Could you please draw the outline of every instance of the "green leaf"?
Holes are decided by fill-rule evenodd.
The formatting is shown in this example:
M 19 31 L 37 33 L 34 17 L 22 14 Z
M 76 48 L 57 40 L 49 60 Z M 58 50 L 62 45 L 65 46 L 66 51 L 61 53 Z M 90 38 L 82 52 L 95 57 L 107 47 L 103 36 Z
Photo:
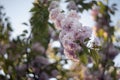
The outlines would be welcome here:
M 8 21 L 8 18 L 5 18 L 5 21 Z
M 23 24 L 22 22 L 23 25 L 28 26 L 28 24 L 24 22 Z
M 28 31 L 26 30 L 22 31 L 25 33 L 28 33 Z
M 38 4 L 34 4 L 34 6 L 32 10 L 33 10 L 31 20 L 30 18 L 30 22 L 32 27 L 33 38 L 32 41 L 35 42 L 40 42 L 43 47 L 47 48 L 48 44 L 48 43 L 50 39 L 48 28 L 48 20 L 49 16 L 48 7 L 43 5 Z
M 87 42 L 91 39 L 89 38 L 87 38 L 83 41 L 86 42 Z
M 112 6 L 117 6 L 117 4 L 115 3 L 113 3 Z
M 56 30 L 53 24 L 52 24 L 48 22 L 48 23 L 53 30 Z
M 94 49 L 90 49 L 90 55 L 93 59 L 96 65 L 100 64 L 99 63 L 100 58 L 98 54 Z
M 107 69 L 109 69 L 110 66 L 114 66 L 114 62 L 113 61 L 109 59 L 108 61 L 107 59 L 107 65 L 104 67 Z
M 11 27 L 10 23 L 7 24 L 7 28 L 9 31 L 13 31 L 13 29 Z
M 107 10 L 106 11 L 107 7 L 108 6 L 106 6 L 100 1 L 97 2 L 97 3 L 100 7 L 100 11 L 103 15 Z
M 113 78 L 113 80 L 118 80 L 116 78 L 117 72 L 117 68 L 114 67 L 114 70 L 111 74 L 111 75 Z
M 87 64 L 88 63 L 88 59 L 86 54 L 83 53 L 83 54 L 79 56 L 80 61 L 84 64 Z M 81 54 L 81 53 L 80 52 L 80 54 Z
M 24 36 L 22 37 L 26 36 L 26 34 L 22 34 L 19 36 Z

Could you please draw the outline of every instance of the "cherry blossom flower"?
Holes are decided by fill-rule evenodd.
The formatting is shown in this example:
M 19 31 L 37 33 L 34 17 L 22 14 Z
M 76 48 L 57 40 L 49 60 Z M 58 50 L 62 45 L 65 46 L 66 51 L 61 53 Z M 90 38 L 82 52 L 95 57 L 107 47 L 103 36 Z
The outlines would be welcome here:
M 67 17 L 72 17 L 73 18 L 80 19 L 80 17 L 76 11 L 77 10 L 72 10 L 68 13 Z
M 75 55 L 75 50 L 70 50 L 64 49 L 64 52 L 65 56 L 66 56 L 70 59 L 76 62 L 79 62 L 79 60 L 76 54 Z
M 59 8 L 54 8 L 56 9 L 52 9 L 50 12 L 50 16 L 49 14 L 50 20 L 54 21 L 57 17 L 60 12 L 61 12 Z
M 56 29 L 61 30 L 61 21 L 64 19 L 65 15 L 61 13 L 59 13 L 58 16 L 57 16 L 55 21 L 54 22 Z

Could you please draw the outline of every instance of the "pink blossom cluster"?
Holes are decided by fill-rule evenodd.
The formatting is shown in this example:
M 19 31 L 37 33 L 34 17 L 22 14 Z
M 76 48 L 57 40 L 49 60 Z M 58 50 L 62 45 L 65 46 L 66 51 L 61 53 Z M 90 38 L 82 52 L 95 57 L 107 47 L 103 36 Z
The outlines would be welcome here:
M 99 14 L 100 16 L 100 7 L 95 5 L 92 7 L 91 14 L 94 20 L 96 19 Z
M 72 10 L 67 14 L 65 15 L 60 9 L 56 8 L 54 10 L 53 8 L 50 12 L 50 20 L 52 20 L 56 28 L 56 29 L 60 30 L 59 38 L 64 48 L 64 52 L 66 56 L 70 59 L 74 60 L 75 61 L 79 61 L 77 56 L 76 54 L 81 52 L 82 50 L 82 48 L 80 44 L 86 45 L 87 43 L 84 41 L 89 38 L 90 38 L 92 33 L 92 29 L 91 28 L 86 26 L 82 26 L 82 25 L 79 21 L 80 17 L 76 11 Z

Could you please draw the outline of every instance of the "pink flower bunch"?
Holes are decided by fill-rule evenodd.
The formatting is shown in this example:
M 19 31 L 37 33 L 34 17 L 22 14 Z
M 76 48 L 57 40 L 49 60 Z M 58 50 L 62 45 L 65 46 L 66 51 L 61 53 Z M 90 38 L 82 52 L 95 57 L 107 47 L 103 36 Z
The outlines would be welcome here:
M 64 48 L 64 52 L 66 56 L 70 59 L 74 60 L 75 61 L 79 61 L 77 56 L 76 53 L 80 53 L 82 50 L 82 48 L 80 44 L 82 44 L 86 45 L 87 43 L 85 41 L 86 39 L 91 37 L 92 31 L 92 29 L 91 28 L 86 26 L 82 26 L 82 25 L 79 21 L 80 17 L 76 11 L 72 10 L 66 15 L 57 8 L 53 9 L 50 12 L 50 20 L 52 20 L 55 25 L 56 29 L 59 29 L 60 31 L 59 38 Z
M 92 16 L 94 20 L 95 20 L 98 15 L 99 15 L 100 11 L 100 7 L 95 5 L 92 7 L 91 14 Z

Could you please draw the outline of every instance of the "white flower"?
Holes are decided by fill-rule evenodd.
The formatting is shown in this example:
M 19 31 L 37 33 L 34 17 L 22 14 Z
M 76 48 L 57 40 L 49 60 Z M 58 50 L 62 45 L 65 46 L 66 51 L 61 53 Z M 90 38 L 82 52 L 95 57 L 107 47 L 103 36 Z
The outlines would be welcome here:
M 75 10 L 71 10 L 68 14 L 67 17 L 72 17 L 73 18 L 80 19 L 80 17 L 76 11 Z
M 61 30 L 61 22 L 65 17 L 66 16 L 62 13 L 59 13 L 58 16 L 57 16 L 55 21 L 54 22 L 56 29 Z
M 83 39 L 90 38 L 92 34 L 92 29 L 90 27 L 86 26 L 85 25 L 82 29 L 84 29 L 82 31 L 84 35 L 85 33 L 84 37 L 86 38 Z
M 70 50 L 64 49 L 64 53 L 66 56 L 67 57 L 70 59 L 71 59 L 76 62 L 79 62 L 79 59 L 77 57 L 77 55 L 76 55 L 74 50 Z
M 50 4 L 49 8 L 48 9 L 50 12 L 53 8 L 54 9 L 59 6 L 59 2 L 57 1 L 52 1 Z
M 84 43 L 85 39 L 90 38 L 92 33 L 92 29 L 89 27 L 83 26 L 85 27 L 79 27 L 79 29 L 76 29 L 75 33 L 74 37 L 75 35 L 75 39 L 80 41 L 80 43 Z
M 59 35 L 59 38 L 61 42 L 62 42 L 64 35 L 68 34 L 67 33 L 66 31 L 62 30 Z
M 65 40 L 63 44 L 64 48 L 67 49 L 72 50 L 76 50 L 77 46 L 78 47 L 77 43 L 74 42 L 69 40 Z
M 50 19 L 50 20 L 54 21 L 57 17 L 60 12 L 61 14 L 61 12 L 59 8 L 56 8 L 51 10 L 49 15 Z
M 70 31 L 74 30 L 73 27 L 75 26 L 73 26 L 77 21 L 77 20 L 70 17 L 68 17 L 66 18 L 61 21 L 61 25 L 62 29 L 66 31 Z
M 67 32 L 66 35 L 64 35 L 63 39 L 72 40 L 70 41 L 75 41 L 74 34 L 74 32 L 72 30 L 71 32 Z

